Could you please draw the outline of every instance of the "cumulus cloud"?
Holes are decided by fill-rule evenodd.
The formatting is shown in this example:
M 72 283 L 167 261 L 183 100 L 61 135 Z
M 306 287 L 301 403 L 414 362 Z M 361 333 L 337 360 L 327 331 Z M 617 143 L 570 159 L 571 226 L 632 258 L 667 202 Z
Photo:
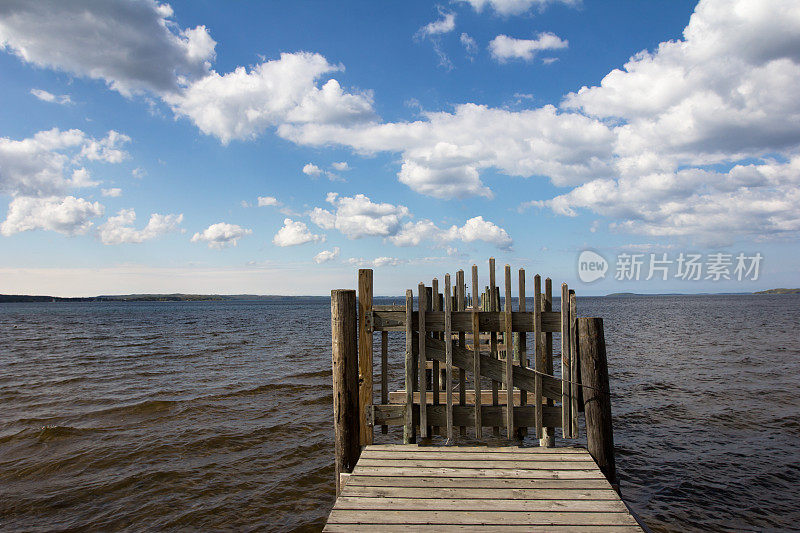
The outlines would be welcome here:
M 258 196 L 257 203 L 258 207 L 273 206 L 279 206 L 280 202 L 274 197 L 270 196 Z
M 124 1 L 84 0 L 65 2 L 58 0 L 39 0 L 35 2 L 13 1 L 0 4 L 0 45 L 25 61 L 41 67 L 49 67 L 76 75 L 104 81 L 113 89 L 126 96 L 146 90 L 158 93 L 179 91 L 181 80 L 197 78 L 205 74 L 214 55 L 215 43 L 204 26 L 182 30 L 171 19 L 173 12 L 169 5 L 150 0 L 134 2 Z
M 409 208 L 386 203 L 374 203 L 366 195 L 358 194 L 353 197 L 340 197 L 335 193 L 329 193 L 326 200 L 336 208 L 332 211 L 320 208 L 314 208 L 310 214 L 311 221 L 323 229 L 336 229 L 350 239 L 356 239 L 367 236 L 389 236 L 395 234 L 400 226 L 402 219 L 410 216 Z
M 220 222 L 210 226 L 201 232 L 195 233 L 191 239 L 191 242 L 204 242 L 208 243 L 208 247 L 214 249 L 222 249 L 228 247 L 234 247 L 238 245 L 238 241 L 243 237 L 252 234 L 252 230 L 244 228 L 238 225 Z
M 351 167 L 349 165 L 346 161 L 341 161 L 343 162 L 335 162 L 330 165 L 336 170 L 339 171 L 346 171 L 350 170 Z
M 316 165 L 312 163 L 308 163 L 303 167 L 302 172 L 307 175 L 314 177 L 319 176 L 323 172 L 321 168 Z
M 313 257 L 313 261 L 318 264 L 321 264 L 333 261 L 340 256 L 340 247 L 335 247 L 331 250 L 324 250 L 320 252 Z
M 76 129 L 64 131 L 54 128 L 50 130 L 41 131 L 28 138 L 20 140 L 13 140 L 6 137 L 0 137 L 0 193 L 28 196 L 52 196 L 65 193 L 69 188 L 92 186 L 98 184 L 91 180 L 90 174 L 82 165 L 86 160 L 118 163 L 127 158 L 128 154 L 120 147 L 130 141 L 129 137 L 111 130 L 104 139 L 95 139 L 86 135 L 83 131 Z
M 340 65 L 332 65 L 320 54 L 299 52 L 281 54 L 280 58 L 259 64 L 249 69 L 238 67 L 233 72 L 222 75 L 214 71 L 190 84 L 179 93 L 166 95 L 164 99 L 172 108 L 176 115 L 188 117 L 204 133 L 216 136 L 224 145 L 234 139 L 248 139 L 256 137 L 269 127 L 285 124 L 334 124 L 347 125 L 374 119 L 371 93 L 351 93 L 344 91 L 337 80 L 331 78 L 318 88 L 317 81 L 323 76 L 343 69 Z
M 101 192 L 102 196 L 107 197 L 120 197 L 122 194 L 122 189 L 120 188 L 109 188 L 107 189 L 101 189 Z
M 115 216 L 109 217 L 107 221 L 98 228 L 101 242 L 106 245 L 114 245 L 126 243 L 140 243 L 157 237 L 164 234 L 177 231 L 183 219 L 183 215 L 167 214 L 169 215 L 152 214 L 146 226 L 141 229 L 135 229 L 133 225 L 136 219 L 135 209 L 123 209 Z
M 441 245 L 445 243 L 459 240 L 467 243 L 482 241 L 496 246 L 501 249 L 509 249 L 513 242 L 507 231 L 490 221 L 485 220 L 481 215 L 470 219 L 462 226 L 454 225 L 447 229 L 442 229 L 428 219 L 415 222 L 408 222 L 394 235 L 387 239 L 396 246 L 416 246 L 424 242 L 433 242 Z
M 62 105 L 68 105 L 72 103 L 70 95 L 56 95 L 44 90 L 34 88 L 30 90 L 30 93 L 38 99 L 42 101 L 52 103 L 56 103 Z
M 407 122 L 362 125 L 358 127 L 322 126 L 288 127 L 278 130 L 282 135 L 300 144 L 318 145 L 341 144 L 365 153 L 386 151 L 401 152 L 403 161 L 398 177 L 401 182 L 420 193 L 441 198 L 460 198 L 477 195 L 491 197 L 492 193 L 480 180 L 480 171 L 494 167 L 509 175 L 527 177 L 539 175 L 548 176 L 558 185 L 577 184 L 593 176 L 606 177 L 613 173 L 611 162 L 615 137 L 611 127 L 599 120 L 574 113 L 563 113 L 553 106 L 517 112 L 473 104 L 456 105 L 454 113 L 443 112 L 425 113 L 426 120 Z
M 471 4 L 476 11 L 481 12 L 486 6 L 490 6 L 495 13 L 502 15 L 518 15 L 527 12 L 533 8 L 537 8 L 541 11 L 551 4 L 559 3 L 571 6 L 579 5 L 581 0 L 457 0 L 459 1 Z
M 491 54 L 494 59 L 502 63 L 512 59 L 521 59 L 527 61 L 531 61 L 539 51 L 562 49 L 568 47 L 568 41 L 562 39 L 552 33 L 547 32 L 540 33 L 537 39 L 519 39 L 507 36 L 502 34 L 495 37 L 489 44 L 489 49 Z
M 8 208 L 7 218 L 0 226 L 0 234 L 7 236 L 26 231 L 38 229 L 53 231 L 67 235 L 76 235 L 85 234 L 93 224 L 92 219 L 103 215 L 105 209 L 99 202 L 92 202 L 72 196 L 62 197 L 45 197 L 41 198 L 21 196 L 13 199 Z
M 301 245 L 307 243 L 324 241 L 326 237 L 311 233 L 306 224 L 299 221 L 294 221 L 290 218 L 285 218 L 284 224 L 274 237 L 272 242 L 277 246 L 284 247 Z

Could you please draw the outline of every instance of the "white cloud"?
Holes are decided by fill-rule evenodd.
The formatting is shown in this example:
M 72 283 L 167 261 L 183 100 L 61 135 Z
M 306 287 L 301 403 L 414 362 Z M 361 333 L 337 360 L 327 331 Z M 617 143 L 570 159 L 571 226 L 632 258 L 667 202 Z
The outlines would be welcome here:
M 183 215 L 167 214 L 169 215 L 152 214 L 146 226 L 139 230 L 132 227 L 136 218 L 135 209 L 123 209 L 115 216 L 109 217 L 107 221 L 98 228 L 101 242 L 106 245 L 114 245 L 126 243 L 140 243 L 157 237 L 164 234 L 177 231 L 183 219 Z
M 147 173 L 143 168 L 139 167 L 133 169 L 131 173 L 133 177 L 137 179 L 141 179 L 148 174 Z
M 417 246 L 424 242 L 432 242 L 442 245 L 449 242 L 458 241 L 468 242 L 482 241 L 496 246 L 501 249 L 509 249 L 513 241 L 506 231 L 492 222 L 484 220 L 481 215 L 467 220 L 463 226 L 454 225 L 447 229 L 442 229 L 429 220 L 424 220 L 406 223 L 397 233 L 388 239 L 391 243 L 397 246 Z
M 101 216 L 105 210 L 101 204 L 72 196 L 63 197 L 50 197 L 38 198 L 21 196 L 13 199 L 9 206 L 6 220 L 0 226 L 0 234 L 8 236 L 21 232 L 38 229 L 53 231 L 67 235 L 76 235 L 85 234 L 93 224 L 91 219 Z
M 44 90 L 34 88 L 30 90 L 31 94 L 40 100 L 51 103 L 56 103 L 62 105 L 68 105 L 72 103 L 70 95 L 56 95 Z
M 298 221 L 294 221 L 290 218 L 285 218 L 283 227 L 275 234 L 272 243 L 281 247 L 296 246 L 311 242 L 317 242 L 324 241 L 326 237 L 316 234 L 312 234 L 305 223 Z
M 356 239 L 367 236 L 390 236 L 397 232 L 400 226 L 402 219 L 410 216 L 409 208 L 386 203 L 374 203 L 366 195 L 358 194 L 353 197 L 340 197 L 335 193 L 328 193 L 327 201 L 336 208 L 333 212 L 317 207 L 310 214 L 311 221 L 323 229 L 336 229 L 349 238 Z
M 418 30 L 417 35 L 420 37 L 429 37 L 443 34 L 451 32 L 455 29 L 455 13 L 451 12 L 444 12 L 440 10 L 440 19 L 429 23 Z
M 337 124 L 346 125 L 374 119 L 371 93 L 348 93 L 343 90 L 337 80 L 331 78 L 319 88 L 316 83 L 322 76 L 344 69 L 339 65 L 331 65 L 321 54 L 299 53 L 282 53 L 280 59 L 265 62 L 248 69 L 239 66 L 233 72 L 221 75 L 214 71 L 190 84 L 179 94 L 169 94 L 164 97 L 177 115 L 190 118 L 203 133 L 216 136 L 225 144 L 234 139 L 248 139 L 256 137 L 269 127 L 285 124 Z
M 97 160 L 116 164 L 129 156 L 120 146 L 130 141 L 129 137 L 110 130 L 105 138 L 98 140 L 90 137 L 80 130 L 74 129 L 64 131 L 54 128 L 36 133 L 32 137 L 17 141 L 4 137 L 0 137 L 0 193 L 27 196 L 51 196 L 63 194 L 71 188 L 94 186 L 97 182 L 92 181 L 89 173 L 81 164 L 86 160 Z
M 244 228 L 238 225 L 220 222 L 210 226 L 202 232 L 195 233 L 191 239 L 191 242 L 207 242 L 209 248 L 216 249 L 222 249 L 228 247 L 234 247 L 238 245 L 238 241 L 243 237 L 252 234 L 252 230 Z
M 335 170 L 340 171 L 346 171 L 350 170 L 351 167 L 349 165 L 346 161 L 341 161 L 343 162 L 335 162 L 331 165 Z
M 180 87 L 180 80 L 198 78 L 206 73 L 209 61 L 213 60 L 215 43 L 203 25 L 181 31 L 171 19 L 173 12 L 169 5 L 150 0 L 131 2 L 37 0 L 36 2 L 6 2 L 0 5 L 0 46 L 5 47 L 25 61 L 41 67 L 49 67 L 76 75 L 105 81 L 111 88 L 126 96 L 145 90 L 157 93 L 176 92 Z
M 462 2 L 470 3 L 476 11 L 481 12 L 488 4 L 497 14 L 504 15 L 518 15 L 526 12 L 533 8 L 537 8 L 541 11 L 550 4 L 560 3 L 572 6 L 580 4 L 580 0 L 458 0 Z
M 313 261 L 318 264 L 323 264 L 335 260 L 340 254 L 340 247 L 335 247 L 331 250 L 324 250 L 320 252 L 314 256 Z
M 315 177 L 320 175 L 323 171 L 316 165 L 312 163 L 307 163 L 302 170 L 303 173 L 309 176 Z
M 258 207 L 273 206 L 279 206 L 280 204 L 276 198 L 271 196 L 258 196 L 257 203 Z
M 372 259 L 358 258 L 349 258 L 348 261 L 351 265 L 362 268 L 369 267 L 377 268 L 386 267 L 395 267 L 407 263 L 408 261 L 403 259 L 392 257 L 383 256 Z
M 615 137 L 610 127 L 601 121 L 574 113 L 564 113 L 551 106 L 517 112 L 472 104 L 461 104 L 452 112 L 425 113 L 426 120 L 411 122 L 369 124 L 350 127 L 309 125 L 302 127 L 285 127 L 278 130 L 282 135 L 300 144 L 319 145 L 338 144 L 347 146 L 366 154 L 382 151 L 402 152 L 403 163 L 397 177 L 416 192 L 447 199 L 478 195 L 491 197 L 492 193 L 480 180 L 480 170 L 495 168 L 511 176 L 548 176 L 559 186 L 579 183 L 588 178 L 610 176 L 613 170 L 611 162 Z
M 102 196 L 107 197 L 120 197 L 122 194 L 122 189 L 120 188 L 110 188 L 108 189 L 101 189 L 101 192 Z
M 522 59 L 526 61 L 531 61 L 539 51 L 561 49 L 568 47 L 568 41 L 562 39 L 552 33 L 547 32 L 540 33 L 537 39 L 519 39 L 507 36 L 502 34 L 495 37 L 489 44 L 489 49 L 493 58 L 501 63 L 513 59 Z

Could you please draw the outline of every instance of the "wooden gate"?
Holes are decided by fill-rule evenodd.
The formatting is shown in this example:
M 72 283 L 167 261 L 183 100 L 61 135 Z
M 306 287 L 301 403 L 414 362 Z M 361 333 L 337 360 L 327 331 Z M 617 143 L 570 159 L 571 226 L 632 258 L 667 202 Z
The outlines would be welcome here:
M 551 279 L 545 279 L 543 291 L 540 275 L 533 276 L 533 310 L 526 310 L 526 273 L 519 269 L 517 309 L 513 309 L 511 267 L 505 265 L 503 310 L 500 309 L 500 292 L 495 280 L 495 260 L 489 259 L 489 284 L 479 293 L 478 266 L 471 266 L 471 289 L 468 293 L 463 270 L 457 271 L 454 280 L 446 273 L 441 293 L 437 278 L 430 285 L 418 284 L 415 311 L 413 290 L 406 291 L 405 305 L 373 305 L 373 272 L 367 268 L 359 270 L 358 297 L 358 321 L 360 445 L 372 444 L 374 427 L 380 425 L 385 434 L 389 425 L 403 425 L 405 444 L 440 435 L 452 442 L 457 431 L 463 438 L 472 427 L 474 438 L 481 439 L 484 427 L 491 427 L 494 436 L 503 434 L 509 439 L 521 438 L 531 428 L 543 442 L 552 445 L 554 428 L 561 427 L 563 438 L 577 438 L 577 424 L 579 384 L 575 293 L 562 283 L 559 311 L 554 311 Z M 390 332 L 405 332 L 405 388 L 391 393 L 388 383 L 388 336 Z M 381 331 L 380 374 L 380 403 L 373 402 L 373 334 Z M 560 354 L 553 356 L 553 333 L 560 334 Z M 554 375 L 553 359 L 560 359 L 560 376 Z

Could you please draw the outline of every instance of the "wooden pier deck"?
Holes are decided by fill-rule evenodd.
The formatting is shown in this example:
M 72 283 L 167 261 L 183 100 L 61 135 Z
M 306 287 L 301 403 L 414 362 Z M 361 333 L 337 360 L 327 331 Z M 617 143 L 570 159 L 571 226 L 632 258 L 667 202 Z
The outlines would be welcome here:
M 453 531 L 642 532 L 641 528 L 587 451 L 578 447 L 540 448 L 466 446 L 424 446 L 395 444 L 365 446 L 352 474 L 344 474 L 341 490 L 324 530 L 328 532 L 389 531 Z

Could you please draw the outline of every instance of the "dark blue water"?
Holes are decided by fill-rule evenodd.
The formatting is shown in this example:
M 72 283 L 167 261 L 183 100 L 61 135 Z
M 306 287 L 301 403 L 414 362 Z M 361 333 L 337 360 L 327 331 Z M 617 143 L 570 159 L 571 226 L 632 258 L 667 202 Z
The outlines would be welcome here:
M 0 529 L 12 531 L 210 529 L 283 531 L 320 529 L 333 502 L 332 434 L 329 302 L 322 298 L 316 302 L 61 303 L 0 305 Z M 800 296 L 764 296 L 578 298 L 579 314 L 604 316 L 609 357 L 618 464 L 624 498 L 654 531 L 800 531 Z M 401 388 L 404 338 L 398 332 L 390 338 L 390 365 L 394 388 Z M 396 433 L 378 439 L 397 440 Z

